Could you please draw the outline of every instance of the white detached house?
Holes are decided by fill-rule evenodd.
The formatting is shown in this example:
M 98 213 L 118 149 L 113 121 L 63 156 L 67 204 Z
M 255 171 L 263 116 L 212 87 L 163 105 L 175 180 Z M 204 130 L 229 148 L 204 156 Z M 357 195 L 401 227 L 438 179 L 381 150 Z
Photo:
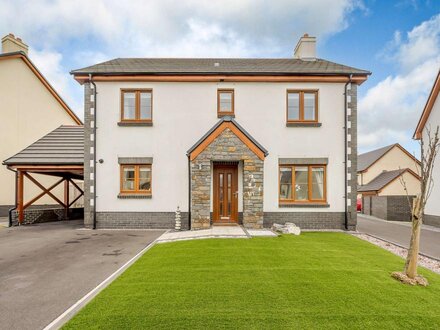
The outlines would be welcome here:
M 298 41 L 293 58 L 279 59 L 129 58 L 117 59 L 72 71 L 75 79 L 85 87 L 85 226 L 102 228 L 173 228 L 176 208 L 181 208 L 183 228 L 199 229 L 218 224 L 241 224 L 249 228 L 260 228 L 290 221 L 304 228 L 340 228 L 354 229 L 356 225 L 357 86 L 366 80 L 370 72 L 315 58 L 315 38 L 305 35 Z
M 413 136 L 417 140 L 423 139 L 426 146 L 429 140 L 429 132 L 432 138 L 436 130 L 440 125 L 440 100 L 438 97 L 440 90 L 440 72 L 439 70 L 437 76 L 427 101 L 424 108 Z M 431 194 L 426 204 L 423 222 L 429 225 L 440 227 L 440 163 L 439 156 L 435 161 L 432 176 L 434 183 Z

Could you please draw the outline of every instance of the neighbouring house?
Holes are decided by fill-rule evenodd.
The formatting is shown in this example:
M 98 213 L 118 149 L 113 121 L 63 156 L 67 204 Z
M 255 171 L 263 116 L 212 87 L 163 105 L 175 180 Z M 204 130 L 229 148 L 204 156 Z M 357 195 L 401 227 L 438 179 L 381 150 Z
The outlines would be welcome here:
M 420 192 L 420 179 L 418 175 L 420 172 L 420 161 L 399 144 L 398 143 L 387 146 L 358 155 L 358 171 L 357 175 L 358 185 L 358 193 L 362 195 L 375 195 L 379 196 L 398 195 L 415 195 Z M 402 178 L 406 184 L 407 192 L 402 184 Z
M 81 121 L 63 100 L 28 57 L 28 47 L 21 39 L 9 34 L 2 38 L 2 53 L 0 57 L 0 137 L 1 144 L 0 151 L 0 160 L 2 161 L 14 155 L 49 132 L 62 125 L 82 125 Z M 9 208 L 16 204 L 15 197 L 16 175 L 5 166 L 0 166 L 0 216 L 7 216 Z M 24 199 L 30 200 L 41 192 L 41 188 L 26 179 L 24 186 Z M 52 184 L 54 179 L 48 176 L 35 174 L 35 178 L 46 187 Z M 57 203 L 46 195 L 35 201 L 35 204 L 52 204 Z M 56 195 L 62 195 L 62 188 L 51 191 Z
M 418 140 L 423 139 L 426 145 L 428 144 L 429 138 L 429 133 L 432 138 L 436 130 L 440 125 L 440 101 L 438 97 L 440 89 L 440 71 L 439 71 L 419 121 L 413 137 Z M 438 155 L 434 165 L 432 178 L 434 182 L 433 188 L 430 196 L 426 204 L 424 218 L 424 223 L 440 227 L 440 161 Z
M 85 226 L 101 228 L 174 228 L 176 208 L 181 210 L 183 228 L 200 229 L 219 224 L 242 224 L 248 228 L 260 228 L 290 221 L 304 228 L 337 228 L 356 229 L 357 87 L 368 78 L 370 72 L 316 58 L 316 38 L 304 35 L 297 44 L 292 58 L 267 59 L 211 58 L 120 58 L 72 71 L 74 78 L 85 87 L 85 150 L 84 161 L 85 191 Z
M 362 154 L 358 155 L 358 171 L 357 175 L 358 185 L 358 198 L 362 198 L 362 213 L 375 216 L 386 220 L 403 221 L 409 221 L 411 216 L 410 211 L 410 205 L 412 198 L 420 192 L 420 161 L 399 144 L 397 143 Z

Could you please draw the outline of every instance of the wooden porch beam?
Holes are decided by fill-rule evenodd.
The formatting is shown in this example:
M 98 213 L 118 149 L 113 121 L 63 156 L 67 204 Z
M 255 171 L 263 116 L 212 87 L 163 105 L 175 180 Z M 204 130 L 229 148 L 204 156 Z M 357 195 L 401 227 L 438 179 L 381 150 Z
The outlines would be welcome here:
M 36 185 L 45 192 L 62 206 L 65 207 L 64 203 L 60 200 L 43 186 L 35 179 L 28 173 L 24 172 L 24 175 Z M 64 177 L 61 182 L 65 180 Z
M 72 183 L 72 186 L 73 184 L 76 188 L 77 189 L 83 194 L 84 192 L 71 178 L 67 179 Z
M 39 199 L 45 195 L 48 192 L 44 191 L 43 192 L 39 194 L 39 195 L 35 197 L 30 201 L 26 203 L 23 207 L 23 209 L 25 209 L 31 205 Z M 64 179 L 62 179 L 55 183 L 46 190 L 49 191 L 50 191 L 60 184 L 60 183 L 64 181 Z
M 69 207 L 70 207 L 80 198 L 84 195 L 84 192 L 81 191 L 80 195 L 78 195 L 71 203 L 70 201 Z

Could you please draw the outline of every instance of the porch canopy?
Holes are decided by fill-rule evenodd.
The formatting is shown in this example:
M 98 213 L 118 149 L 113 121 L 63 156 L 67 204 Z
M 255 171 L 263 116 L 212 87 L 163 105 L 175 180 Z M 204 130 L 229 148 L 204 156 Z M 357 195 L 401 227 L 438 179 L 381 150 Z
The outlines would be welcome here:
M 2 163 L 11 170 L 16 171 L 16 205 L 19 225 L 24 221 L 24 210 L 30 206 L 45 195 L 48 195 L 64 208 L 66 218 L 68 217 L 69 209 L 85 192 L 72 180 L 84 180 L 84 131 L 83 126 L 60 126 L 15 155 L 7 159 Z M 42 192 L 28 201 L 24 201 L 24 178 L 27 178 L 42 190 Z M 39 174 L 61 178 L 49 187 L 45 187 L 31 174 Z M 61 184 L 64 184 L 64 197 L 62 201 L 50 191 Z M 69 184 L 79 191 L 79 195 L 72 201 L 69 200 Z

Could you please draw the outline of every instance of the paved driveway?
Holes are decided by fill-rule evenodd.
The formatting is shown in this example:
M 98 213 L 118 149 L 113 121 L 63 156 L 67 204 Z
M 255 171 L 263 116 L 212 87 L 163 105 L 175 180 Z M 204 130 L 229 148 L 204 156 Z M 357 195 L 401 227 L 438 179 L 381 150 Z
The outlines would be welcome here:
M 82 229 L 81 221 L 71 221 L 10 228 L 0 228 L 0 329 L 42 329 L 78 300 L 91 290 L 164 232 L 159 230 L 144 231 L 88 230 Z
M 408 248 L 411 234 L 411 224 L 408 222 L 399 222 L 387 221 L 371 217 L 368 217 L 358 214 L 358 224 L 357 229 L 358 231 L 376 236 Z M 433 257 L 440 259 L 440 229 L 427 226 L 423 226 L 421 233 L 420 252 Z

